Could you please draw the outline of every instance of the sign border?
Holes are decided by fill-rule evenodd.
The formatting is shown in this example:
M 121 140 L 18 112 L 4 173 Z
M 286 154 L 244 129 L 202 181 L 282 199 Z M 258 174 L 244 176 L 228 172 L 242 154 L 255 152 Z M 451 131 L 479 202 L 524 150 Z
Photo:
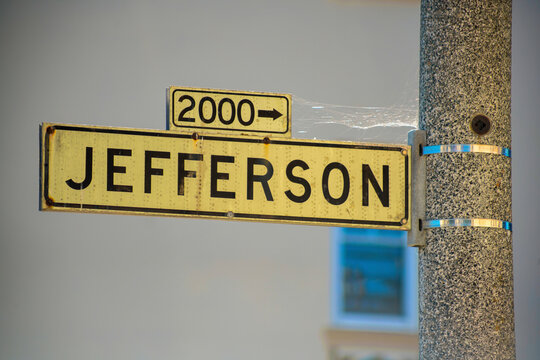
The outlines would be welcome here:
M 226 132 L 230 131 L 234 132 L 255 133 L 276 134 L 285 135 L 291 133 L 291 104 L 288 97 L 283 95 L 270 93 L 253 93 L 240 91 L 222 90 L 202 89 L 178 87 L 175 86 L 168 89 L 167 110 L 170 108 L 170 113 L 167 117 L 166 130 L 171 131 L 176 128 L 181 129 L 193 129 L 212 130 L 222 132 Z M 239 129 L 218 127 L 202 126 L 192 126 L 188 125 L 171 127 L 171 123 L 175 124 L 173 120 L 174 112 L 174 93 L 177 91 L 192 92 L 196 92 L 212 94 L 239 95 L 265 97 L 272 97 L 285 99 L 287 103 L 287 112 L 286 116 L 287 120 L 287 126 L 285 131 L 252 130 L 248 128 L 246 129 Z
M 230 212 L 205 211 L 173 209 L 139 207 L 127 206 L 68 203 L 55 202 L 49 193 L 49 138 L 56 130 L 88 132 L 145 136 L 182 138 L 187 140 L 193 137 L 189 134 L 162 131 L 158 131 L 104 127 L 87 127 L 76 125 L 44 124 L 40 126 L 41 133 L 40 140 L 44 146 L 40 146 L 40 151 L 44 151 L 40 158 L 40 173 L 44 177 L 40 183 L 40 210 L 50 210 L 54 207 L 70 209 L 79 209 L 83 211 L 110 210 L 135 215 L 176 216 L 183 215 L 200 218 L 217 219 L 278 222 L 281 220 L 291 222 L 298 222 L 305 225 L 340 226 L 360 226 L 364 225 L 371 226 L 387 226 L 395 227 L 395 230 L 406 230 L 410 228 L 409 215 L 410 186 L 409 181 L 409 159 L 410 151 L 406 153 L 404 162 L 405 178 L 404 190 L 405 194 L 404 207 L 405 211 L 404 224 L 399 221 L 360 220 L 294 216 L 235 213 L 231 216 Z M 301 141 L 294 139 L 265 139 L 253 137 L 234 137 L 214 135 L 201 135 L 199 139 L 210 141 L 227 141 L 249 143 L 323 147 L 364 149 L 369 150 L 400 151 L 410 148 L 406 145 L 392 145 L 386 146 L 382 145 L 324 141 L 319 142 Z

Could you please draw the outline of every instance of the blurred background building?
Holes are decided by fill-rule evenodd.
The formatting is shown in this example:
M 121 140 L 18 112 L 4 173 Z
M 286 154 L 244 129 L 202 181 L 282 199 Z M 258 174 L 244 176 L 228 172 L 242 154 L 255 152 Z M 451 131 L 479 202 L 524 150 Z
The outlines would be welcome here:
M 0 122 L 0 192 L 3 205 L 0 210 L 0 359 L 314 359 L 412 359 L 416 357 L 415 249 L 405 249 L 402 235 L 318 227 L 150 217 L 49 213 L 38 212 L 38 124 L 48 122 L 159 129 L 165 129 L 165 90 L 170 85 L 292 93 L 303 121 L 293 122 L 294 136 L 364 141 L 364 132 L 352 129 L 335 115 L 336 124 L 310 123 L 310 103 L 334 104 L 346 107 L 368 107 L 388 124 L 392 117 L 409 116 L 417 108 L 420 10 L 418 1 L 309 0 L 149 1 L 20 1 L 0 2 Z M 536 106 L 540 96 L 540 2 L 514 0 L 512 81 L 515 295 L 517 354 L 519 359 L 540 359 L 540 246 L 536 224 L 540 208 L 540 128 Z M 382 142 L 402 142 L 406 127 L 374 127 L 365 135 Z

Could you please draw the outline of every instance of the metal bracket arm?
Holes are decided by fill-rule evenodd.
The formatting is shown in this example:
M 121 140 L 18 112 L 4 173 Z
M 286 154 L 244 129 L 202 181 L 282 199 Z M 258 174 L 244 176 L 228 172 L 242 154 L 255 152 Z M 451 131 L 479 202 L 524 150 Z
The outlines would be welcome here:
M 422 156 L 422 150 L 425 146 L 426 138 L 426 132 L 423 130 L 413 130 L 408 133 L 408 143 L 411 147 L 411 175 L 413 179 L 411 189 L 411 229 L 407 234 L 407 245 L 418 247 L 425 246 L 425 231 L 422 231 L 421 224 L 425 217 L 425 210 L 426 198 L 425 194 L 426 180 L 426 164 L 425 157 Z

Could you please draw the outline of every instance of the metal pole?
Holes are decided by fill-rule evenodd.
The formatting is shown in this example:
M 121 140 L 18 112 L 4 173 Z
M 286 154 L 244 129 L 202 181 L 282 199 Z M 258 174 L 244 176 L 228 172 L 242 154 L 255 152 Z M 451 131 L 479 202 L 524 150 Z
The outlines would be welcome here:
M 432 154 L 424 155 L 426 163 L 426 209 L 424 227 L 427 245 L 419 248 L 419 350 L 421 359 L 515 359 L 512 257 L 512 233 L 506 229 L 511 221 L 511 159 L 506 152 L 510 147 L 511 0 L 422 0 L 421 10 L 420 105 L 420 129 L 426 131 L 426 146 L 432 145 Z M 496 147 L 483 147 L 487 152 L 479 152 L 477 147 L 453 147 L 457 152 L 448 152 L 436 145 L 488 144 Z M 496 221 L 479 221 L 489 218 Z

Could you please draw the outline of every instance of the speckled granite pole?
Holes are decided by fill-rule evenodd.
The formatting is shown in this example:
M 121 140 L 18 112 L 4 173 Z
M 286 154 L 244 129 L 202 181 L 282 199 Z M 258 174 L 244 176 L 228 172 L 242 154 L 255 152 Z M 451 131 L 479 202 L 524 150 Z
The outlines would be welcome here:
M 420 128 L 428 133 L 426 145 L 453 144 L 489 144 L 510 148 L 511 0 L 422 0 L 421 13 Z M 502 229 L 470 227 L 446 227 L 426 230 L 426 246 L 419 249 L 420 359 L 515 359 L 515 352 L 512 253 L 512 233 Z M 478 218 L 511 221 L 511 159 L 501 155 L 470 153 L 426 155 L 426 219 Z M 471 120 L 475 114 L 484 114 L 492 121 L 489 133 L 480 137 L 471 128 Z

